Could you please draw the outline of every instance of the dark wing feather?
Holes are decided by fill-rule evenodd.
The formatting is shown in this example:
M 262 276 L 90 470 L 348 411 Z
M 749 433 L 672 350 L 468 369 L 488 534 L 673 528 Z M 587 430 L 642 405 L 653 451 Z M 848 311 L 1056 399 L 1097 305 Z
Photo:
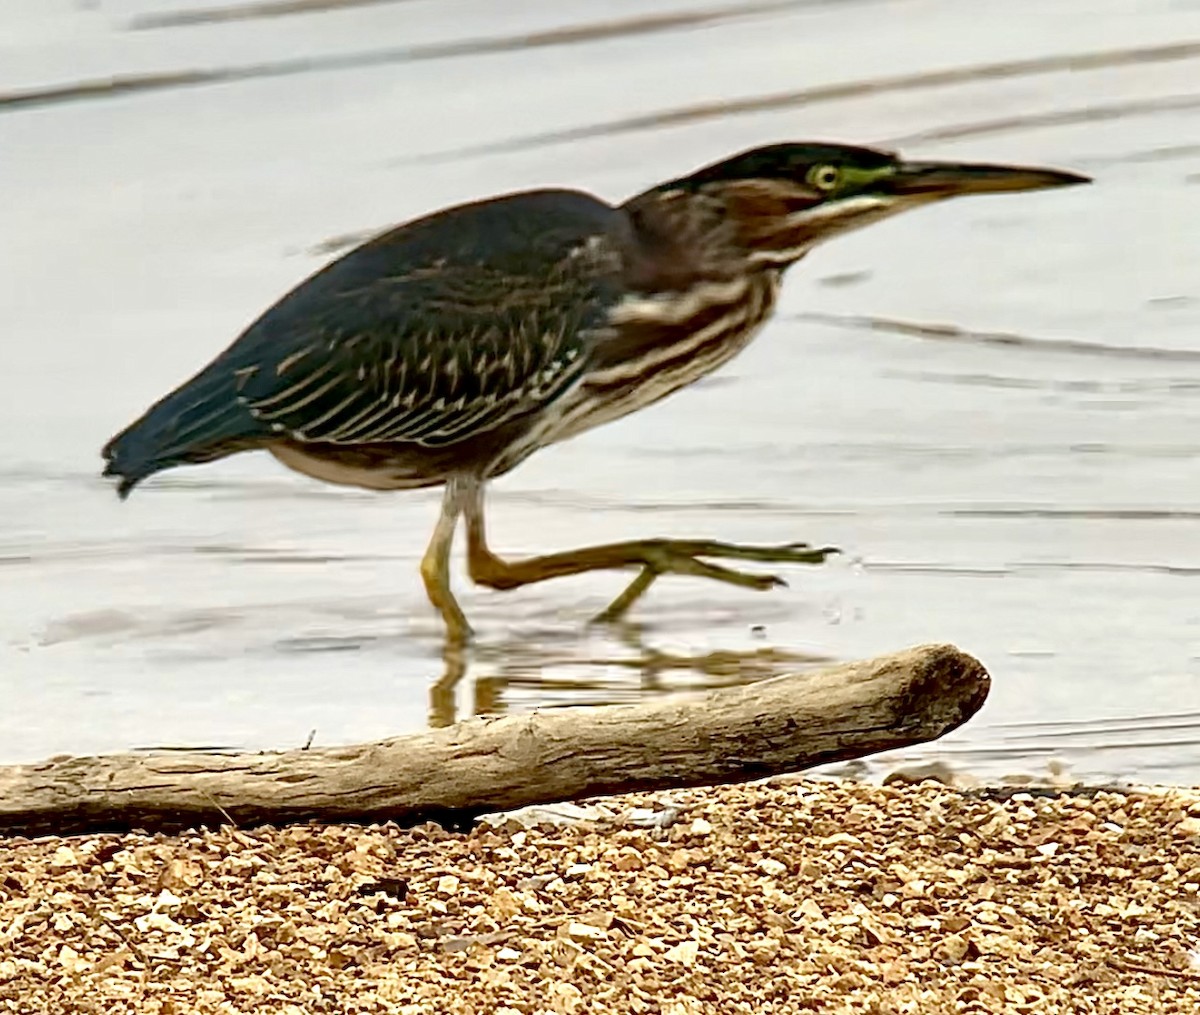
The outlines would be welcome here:
M 396 441 L 449 444 L 552 401 L 582 370 L 590 340 L 624 293 L 622 274 L 631 229 L 625 213 L 583 193 L 539 190 L 457 207 L 402 226 L 357 248 L 308 279 L 267 311 L 206 369 L 164 399 L 105 448 L 109 473 L 124 476 L 126 489 L 143 476 L 177 463 L 209 460 L 281 434 L 297 440 L 342 443 Z
M 244 362 L 237 399 L 259 423 L 299 440 L 338 443 L 397 441 L 442 444 L 458 441 L 507 417 L 545 405 L 574 380 L 583 365 L 589 333 L 602 326 L 608 310 L 620 297 L 621 214 L 596 200 L 570 192 L 540 192 L 457 209 L 386 235 L 353 253 L 275 307 L 248 331 L 235 358 Z

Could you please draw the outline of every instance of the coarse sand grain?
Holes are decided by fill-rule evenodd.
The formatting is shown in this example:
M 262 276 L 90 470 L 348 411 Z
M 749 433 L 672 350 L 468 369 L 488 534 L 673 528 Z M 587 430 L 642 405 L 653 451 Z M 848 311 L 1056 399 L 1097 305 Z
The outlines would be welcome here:
M 606 798 L 574 824 L 529 826 L 510 818 L 459 833 L 432 826 L 315 826 L 203 830 L 176 836 L 129 834 L 0 841 L 0 1012 L 189 1015 L 348 1013 L 539 1015 L 543 1013 L 794 1013 L 1073 1013 L 1195 1013 L 1200 1011 L 1200 790 L 1021 792 L 1002 788 L 957 789 L 930 782 L 886 786 L 790 778 L 750 785 Z

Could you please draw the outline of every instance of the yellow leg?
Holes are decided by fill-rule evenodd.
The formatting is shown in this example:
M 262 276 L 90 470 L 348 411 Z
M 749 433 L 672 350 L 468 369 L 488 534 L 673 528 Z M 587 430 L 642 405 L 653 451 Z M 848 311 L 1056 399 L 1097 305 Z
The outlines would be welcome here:
M 450 587 L 449 560 L 459 516 L 462 512 L 465 493 L 461 479 L 453 478 L 446 483 L 441 511 L 429 544 L 420 564 L 420 570 L 429 600 L 446 622 L 447 645 L 462 645 L 470 638 L 471 628 Z
M 747 573 L 707 562 L 704 558 L 731 559 L 780 563 L 822 563 L 836 548 L 813 548 L 802 542 L 777 546 L 748 546 L 705 540 L 646 539 L 593 546 L 516 561 L 504 561 L 487 547 L 481 483 L 466 486 L 461 508 L 465 515 L 468 540 L 467 559 L 470 576 L 475 583 L 498 589 L 510 589 L 554 578 L 574 575 L 596 570 L 639 568 L 640 572 L 630 585 L 596 618 L 603 621 L 617 621 L 643 595 L 660 574 L 676 574 L 703 577 L 753 589 L 764 589 L 787 584 L 778 576 Z

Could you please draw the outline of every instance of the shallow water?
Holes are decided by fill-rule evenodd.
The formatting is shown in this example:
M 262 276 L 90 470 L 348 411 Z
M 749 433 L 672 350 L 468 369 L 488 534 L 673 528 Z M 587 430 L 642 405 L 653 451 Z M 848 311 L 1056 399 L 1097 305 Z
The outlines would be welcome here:
M 490 3 L 480 0 L 190 2 L 7 0 L 0 15 L 0 321 L 5 322 L 0 389 L 1 762 L 152 745 L 288 746 L 366 740 L 463 714 L 612 700 L 758 677 L 823 659 L 853 658 L 927 641 L 951 641 L 983 659 L 995 679 L 989 704 L 963 731 L 880 764 L 937 759 L 986 776 L 1042 771 L 1055 760 L 1083 778 L 1200 783 L 1200 4 L 1181 0 L 1018 0 L 999 6 L 932 0 Z M 542 453 L 493 488 L 492 542 L 511 554 L 652 534 L 839 544 L 847 553 L 826 567 L 788 569 L 789 588 L 765 594 L 664 578 L 635 612 L 640 631 L 621 637 L 584 624 L 622 585 L 619 575 L 587 576 L 504 594 L 458 586 L 482 641 L 452 701 L 431 700 L 441 645 L 415 569 L 437 509 L 437 494 L 378 495 L 318 486 L 257 455 L 159 477 L 121 505 L 97 474 L 102 441 L 216 353 L 258 312 L 352 238 L 450 202 L 523 186 L 575 185 L 614 199 L 747 145 L 799 136 L 898 145 L 922 156 L 1048 163 L 1095 174 L 1098 185 L 1066 192 L 957 202 L 878 226 L 821 249 L 791 274 L 778 317 L 747 352 L 710 381 L 642 413 Z

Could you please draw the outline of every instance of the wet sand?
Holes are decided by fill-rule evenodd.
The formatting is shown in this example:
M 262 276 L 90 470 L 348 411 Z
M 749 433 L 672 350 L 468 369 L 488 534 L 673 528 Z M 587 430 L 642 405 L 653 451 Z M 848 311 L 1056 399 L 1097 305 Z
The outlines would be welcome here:
M 988 664 L 995 683 L 987 708 L 963 730 L 904 761 L 936 759 L 988 776 L 1040 771 L 1055 758 L 1083 778 L 1200 783 L 1200 232 L 1200 7 L 1163 0 L 1024 0 L 995 9 L 935 0 L 756 3 L 485 4 L 482 0 L 225 4 L 11 0 L 0 17 L 0 116 L 4 357 L 0 380 L 0 659 L 7 701 L 0 717 L 0 761 L 168 744 L 274 747 L 364 740 L 425 725 L 440 664 L 438 635 L 415 570 L 436 511 L 437 494 L 380 495 L 318 487 L 258 455 L 156 478 L 123 505 L 97 475 L 102 441 L 230 341 L 249 320 L 351 238 L 456 200 L 532 185 L 579 185 L 613 199 L 742 147 L 791 136 L 901 145 L 922 156 L 1041 162 L 1095 174 L 1097 185 L 1068 193 L 963 201 L 871 229 L 820 250 L 791 274 L 777 321 L 720 375 L 647 411 L 538 455 L 493 491 L 494 544 L 514 554 L 651 534 L 839 544 L 846 554 L 830 566 L 789 570 L 790 588 L 765 594 L 664 579 L 638 610 L 636 638 L 585 627 L 621 583 L 617 576 L 587 576 L 506 595 L 459 587 L 482 641 L 456 699 L 457 714 L 631 698 L 665 689 L 753 678 L 810 660 L 864 656 L 926 641 L 953 641 Z

